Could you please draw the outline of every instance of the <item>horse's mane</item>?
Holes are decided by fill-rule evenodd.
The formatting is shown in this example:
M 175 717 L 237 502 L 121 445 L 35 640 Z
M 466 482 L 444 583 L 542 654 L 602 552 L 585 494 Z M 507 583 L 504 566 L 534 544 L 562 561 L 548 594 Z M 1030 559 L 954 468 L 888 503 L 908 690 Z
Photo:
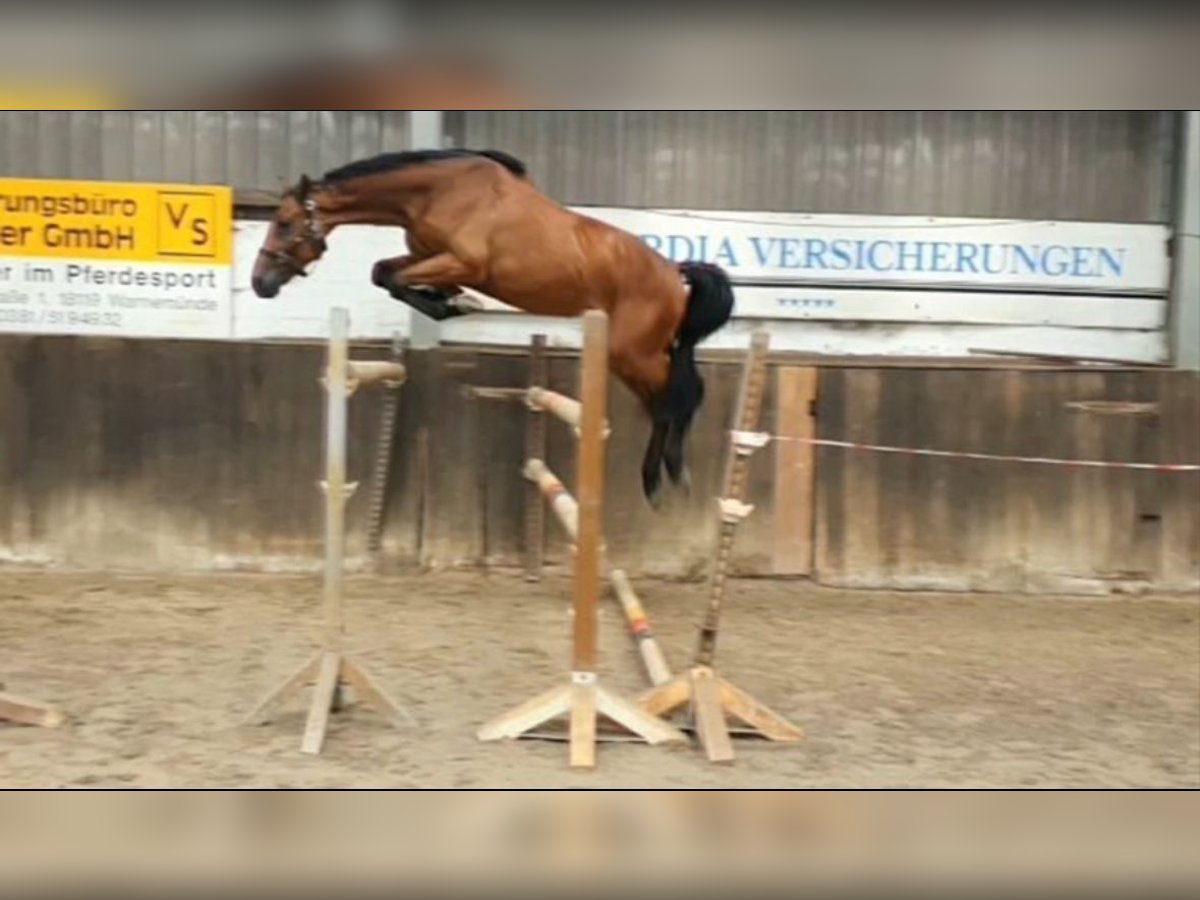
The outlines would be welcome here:
M 355 161 L 326 172 L 322 180 L 326 182 L 336 182 L 383 173 L 410 166 L 440 161 L 482 156 L 495 161 L 518 177 L 524 177 L 527 172 L 526 166 L 518 159 L 502 151 L 488 150 L 445 149 L 441 150 L 416 150 L 384 153 L 376 156 Z

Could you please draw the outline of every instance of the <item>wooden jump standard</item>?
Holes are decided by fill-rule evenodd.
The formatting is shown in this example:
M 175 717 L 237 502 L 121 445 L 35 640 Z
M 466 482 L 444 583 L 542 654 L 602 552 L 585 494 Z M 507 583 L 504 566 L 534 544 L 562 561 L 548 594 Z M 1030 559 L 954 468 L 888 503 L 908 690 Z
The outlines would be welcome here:
M 709 604 L 693 666 L 664 685 L 654 688 L 639 699 L 643 709 L 656 716 L 666 716 L 689 701 L 696 732 L 711 762 L 728 762 L 735 758 L 724 713 L 730 713 L 772 741 L 797 741 L 803 739 L 803 731 L 760 703 L 715 672 L 713 662 L 736 526 L 754 509 L 745 503 L 748 462 L 751 454 L 766 443 L 756 431 L 762 404 L 766 377 L 766 358 L 769 341 L 766 331 L 757 331 L 753 337 L 749 355 L 744 366 L 733 433 L 725 471 L 722 495 L 718 503 L 721 518 L 716 559 L 711 577 Z
M 44 727 L 56 727 L 64 721 L 62 713 L 54 707 L 36 700 L 7 693 L 2 690 L 4 684 L 0 684 L 0 720 L 19 724 Z
M 608 373 L 607 364 L 608 322 L 606 314 L 591 310 L 583 316 L 583 345 L 579 418 L 577 498 L 577 538 L 574 564 L 572 672 L 569 680 L 486 723 L 477 733 L 480 740 L 515 738 L 548 721 L 569 714 L 569 760 L 572 767 L 594 767 L 597 715 L 604 715 L 650 743 L 687 740 L 682 732 L 600 685 L 596 673 L 597 651 L 597 605 L 601 559 L 601 537 L 605 417 Z
M 576 501 L 544 462 L 546 447 L 545 413 L 550 413 L 578 430 L 581 420 L 581 405 L 574 399 L 544 388 L 547 378 L 545 335 L 536 334 L 531 338 L 529 384 L 528 388 L 466 386 L 466 395 L 474 399 L 524 402 L 529 412 L 526 431 L 526 462 L 523 473 L 530 486 L 525 505 L 525 569 L 527 581 L 540 580 L 543 561 L 544 523 L 543 508 L 549 504 L 574 547 L 578 530 Z M 671 672 L 640 601 L 625 572 L 620 569 L 610 569 L 604 564 L 616 598 L 620 604 L 650 684 L 655 687 L 670 680 Z M 610 436 L 611 428 L 605 420 L 604 437 Z
M 405 380 L 405 367 L 397 362 L 348 360 L 349 315 L 344 308 L 335 308 L 331 313 L 326 370 L 321 380 L 325 393 L 325 479 L 320 485 L 325 497 L 325 555 L 323 599 L 327 616 L 323 648 L 260 702 L 246 719 L 246 724 L 262 724 L 268 721 L 271 708 L 315 679 L 316 685 L 300 749 L 308 754 L 319 754 L 323 744 L 330 711 L 340 710 L 344 685 L 354 688 L 359 698 L 383 714 L 415 725 L 410 714 L 386 695 L 361 665 L 346 655 L 343 586 L 345 543 L 345 503 L 358 485 L 346 482 L 347 409 L 349 398 L 359 387 L 379 383 L 396 387 Z

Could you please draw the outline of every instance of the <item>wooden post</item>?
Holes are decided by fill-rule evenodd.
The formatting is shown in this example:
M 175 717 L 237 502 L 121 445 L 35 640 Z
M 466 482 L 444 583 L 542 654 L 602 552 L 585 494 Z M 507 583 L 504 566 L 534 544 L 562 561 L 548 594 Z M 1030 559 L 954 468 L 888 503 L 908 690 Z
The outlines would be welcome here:
M 344 572 L 345 523 L 345 503 L 357 486 L 346 484 L 346 455 L 348 408 L 348 342 L 349 318 L 346 309 L 337 308 L 332 311 L 324 382 L 326 434 L 325 445 L 325 479 L 321 486 L 325 502 L 324 540 L 325 556 L 323 587 L 323 600 L 326 616 L 326 649 L 340 648 L 344 629 L 342 602 L 342 588 Z
M 368 508 L 367 533 L 367 548 L 369 553 L 375 556 L 381 553 L 390 469 L 393 455 L 397 419 L 399 410 L 401 383 L 393 383 L 384 397 L 376 443 Z M 391 362 L 403 366 L 404 358 L 404 346 L 398 335 L 394 335 L 391 347 Z
M 714 671 L 713 664 L 736 526 L 754 509 L 744 501 L 749 459 L 754 451 L 764 445 L 770 437 L 756 432 L 765 388 L 768 335 L 764 330 L 754 334 L 744 368 L 725 471 L 722 494 L 718 501 L 720 520 L 718 543 L 710 581 L 709 602 L 694 663 L 689 671 L 650 691 L 641 698 L 642 707 L 654 715 L 666 715 L 689 701 L 695 729 L 710 762 L 730 762 L 734 755 L 725 718 L 727 712 L 742 720 L 765 737 L 777 741 L 798 741 L 804 736 L 801 730 L 736 687 Z
M 543 505 L 540 493 L 536 484 L 528 484 L 526 488 L 525 505 L 525 577 L 527 581 L 540 581 L 544 560 L 545 523 Z M 525 458 L 545 460 L 546 455 L 546 424 L 544 416 L 538 411 L 531 408 L 526 413 L 526 435 Z M 529 370 L 529 388 L 546 384 L 548 376 L 546 356 L 546 334 L 535 334 L 531 339 Z
M 348 397 L 360 385 L 404 380 L 404 367 L 394 362 L 352 362 L 348 359 L 349 317 L 345 308 L 334 308 L 331 313 L 326 368 L 321 380 L 325 393 L 325 477 L 321 485 L 325 501 L 323 606 L 325 615 L 324 645 L 319 651 L 261 701 L 247 717 L 246 723 L 264 723 L 271 708 L 315 679 L 316 684 L 301 745 L 302 753 L 319 754 L 323 745 L 330 712 L 341 709 L 344 685 L 356 688 L 359 698 L 384 714 L 414 724 L 411 715 L 378 688 L 362 666 L 345 655 L 344 589 L 345 503 L 356 487 L 346 481 Z
M 482 741 L 516 737 L 566 712 L 569 717 L 569 759 L 571 767 L 590 767 L 595 765 L 596 716 L 604 715 L 650 743 L 687 740 L 682 733 L 597 683 L 597 607 L 600 573 L 608 365 L 607 356 L 608 320 L 604 312 L 590 311 L 583 316 L 583 353 L 581 373 L 577 495 L 578 513 L 577 550 L 574 563 L 572 659 L 570 682 L 555 688 L 515 708 L 484 725 L 477 734 Z
M 583 322 L 583 344 L 579 412 L 579 438 L 577 446 L 577 537 L 573 583 L 573 631 L 572 672 L 573 694 L 570 712 L 570 764 L 575 767 L 590 767 L 595 765 L 598 605 L 603 499 L 604 457 L 604 424 L 607 406 L 607 343 L 608 321 L 606 316 L 586 315 Z
M 774 574 L 800 576 L 811 574 L 813 558 L 815 446 L 802 440 L 779 441 L 775 447 L 774 516 L 772 570 Z M 807 439 L 815 437 L 814 407 L 817 393 L 818 370 L 813 367 L 779 366 L 776 371 L 776 433 L 781 437 Z
M 744 369 L 735 422 L 736 431 L 727 460 L 722 495 L 719 502 L 721 515 L 717 553 L 710 579 L 709 606 L 701 631 L 696 660 L 697 665 L 710 666 L 714 657 L 729 565 L 731 561 L 733 540 L 737 525 L 752 509 L 744 505 L 750 448 L 743 446 L 736 435 L 749 435 L 757 427 L 765 391 L 766 371 L 766 357 L 769 339 L 766 331 L 759 331 L 753 336 L 748 360 Z

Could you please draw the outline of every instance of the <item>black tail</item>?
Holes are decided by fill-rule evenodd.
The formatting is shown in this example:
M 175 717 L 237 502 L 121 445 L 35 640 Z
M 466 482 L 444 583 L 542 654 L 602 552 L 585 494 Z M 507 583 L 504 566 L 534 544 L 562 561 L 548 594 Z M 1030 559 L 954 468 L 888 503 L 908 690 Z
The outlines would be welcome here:
M 728 275 L 717 265 L 699 262 L 685 262 L 678 265 L 690 288 L 687 308 L 670 353 L 669 379 L 665 399 L 671 416 L 685 433 L 692 417 L 704 400 L 704 384 L 695 361 L 695 346 L 727 323 L 731 317 L 734 304 L 733 288 Z
M 716 265 L 699 262 L 684 262 L 679 265 L 679 269 L 689 283 L 690 289 L 687 311 L 677 334 L 677 344 L 694 347 L 728 322 L 732 315 L 734 303 L 734 295 L 731 282 L 725 271 Z
M 730 279 L 719 266 L 698 262 L 684 262 L 678 266 L 689 285 L 688 306 L 670 351 L 670 365 L 667 387 L 656 401 L 654 410 L 655 430 L 643 464 L 643 482 L 647 496 L 653 498 L 658 494 L 660 464 L 664 465 L 671 480 L 678 484 L 687 480 L 684 444 L 694 416 L 704 401 L 705 385 L 695 360 L 695 347 L 729 321 L 733 312 L 734 296 Z

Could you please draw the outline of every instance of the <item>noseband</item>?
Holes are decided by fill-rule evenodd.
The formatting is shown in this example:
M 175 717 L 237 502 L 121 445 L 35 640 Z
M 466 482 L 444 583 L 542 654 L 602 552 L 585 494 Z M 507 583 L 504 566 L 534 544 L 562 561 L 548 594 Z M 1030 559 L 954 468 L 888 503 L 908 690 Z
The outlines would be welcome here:
M 259 254 L 287 266 L 295 274 L 305 278 L 308 274 L 303 265 L 293 255 L 294 251 L 305 242 L 310 242 L 319 255 L 325 252 L 327 246 L 323 230 L 317 218 L 317 206 L 315 198 L 307 195 L 302 202 L 305 218 L 305 226 L 303 231 L 291 239 L 283 249 L 275 250 L 260 248 Z

